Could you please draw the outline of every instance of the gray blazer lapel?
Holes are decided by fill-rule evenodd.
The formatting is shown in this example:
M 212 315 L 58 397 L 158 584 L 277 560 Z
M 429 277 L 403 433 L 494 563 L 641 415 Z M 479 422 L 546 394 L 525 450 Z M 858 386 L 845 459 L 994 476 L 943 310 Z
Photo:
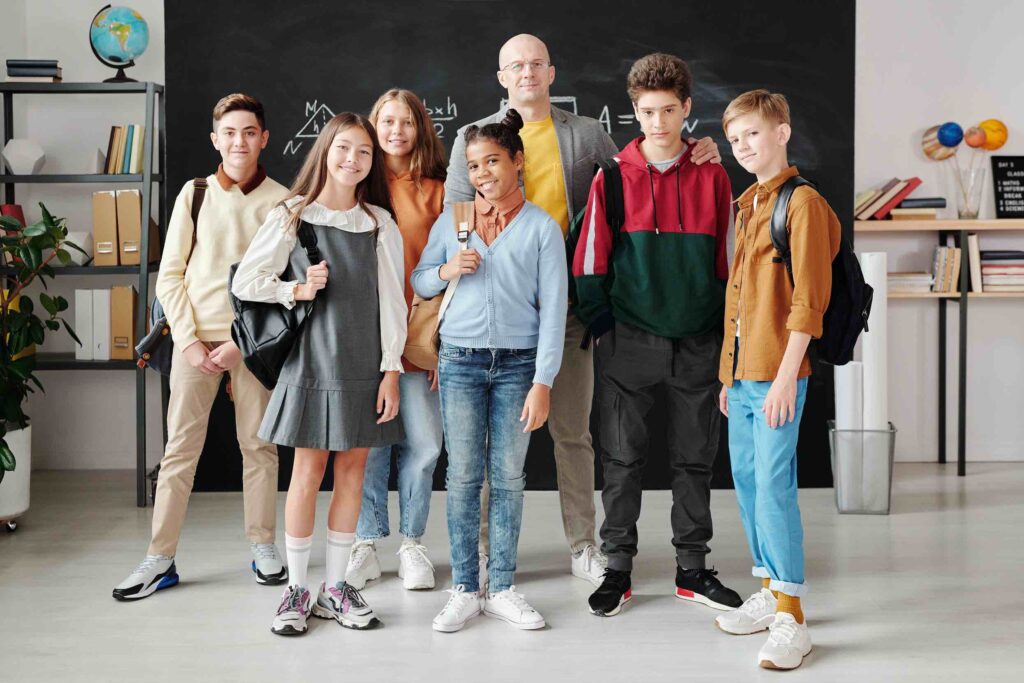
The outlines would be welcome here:
M 560 109 L 552 106 L 552 115 L 559 149 L 569 221 L 575 216 L 576 208 L 573 203 L 572 190 L 573 179 L 572 174 L 575 161 L 573 151 L 574 147 L 573 130 L 567 123 L 567 115 Z

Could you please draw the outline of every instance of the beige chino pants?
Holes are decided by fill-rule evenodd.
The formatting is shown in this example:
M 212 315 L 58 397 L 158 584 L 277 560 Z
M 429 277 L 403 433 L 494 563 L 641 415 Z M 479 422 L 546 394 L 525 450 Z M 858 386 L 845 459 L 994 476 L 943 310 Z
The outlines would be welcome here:
M 149 554 L 171 556 L 175 555 L 198 463 L 206 438 L 210 413 L 222 379 L 221 375 L 208 375 L 188 364 L 180 350 L 175 346 L 170 379 L 170 396 L 168 408 L 168 442 L 161 462 L 154 507 Z M 275 538 L 278 467 L 277 447 L 256 437 L 271 395 L 241 362 L 229 372 L 235 409 L 237 438 L 243 459 L 243 493 L 246 536 L 254 543 L 273 543 Z M 206 343 L 213 349 L 219 343 Z

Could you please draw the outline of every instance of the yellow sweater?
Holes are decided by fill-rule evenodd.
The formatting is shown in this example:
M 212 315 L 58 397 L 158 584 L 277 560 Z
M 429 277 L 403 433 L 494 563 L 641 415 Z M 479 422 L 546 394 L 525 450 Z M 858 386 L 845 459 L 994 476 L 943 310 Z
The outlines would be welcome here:
M 196 341 L 229 341 L 233 316 L 228 297 L 228 274 L 231 265 L 240 261 L 254 236 L 273 207 L 286 197 L 287 188 L 268 177 L 245 194 L 238 185 L 223 186 L 215 174 L 207 178 L 208 186 L 199 217 L 196 244 L 186 268 L 193 230 L 191 215 L 193 188 L 192 180 L 187 182 L 177 197 L 168 227 L 155 291 L 165 311 L 175 345 L 183 350 Z

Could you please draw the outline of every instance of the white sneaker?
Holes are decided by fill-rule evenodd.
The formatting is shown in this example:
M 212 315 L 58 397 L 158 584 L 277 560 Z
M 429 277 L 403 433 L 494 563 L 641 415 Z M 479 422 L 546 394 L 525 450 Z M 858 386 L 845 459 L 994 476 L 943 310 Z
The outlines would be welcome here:
M 250 547 L 253 559 L 251 566 L 252 570 L 256 575 L 256 582 L 262 585 L 276 585 L 286 582 L 288 578 L 288 571 L 274 543 L 264 544 L 251 543 Z
M 358 590 L 362 590 L 368 581 L 379 579 L 381 575 L 381 569 L 373 540 L 357 540 L 351 550 L 345 576 L 346 583 Z
M 433 619 L 432 628 L 437 631 L 444 632 L 455 632 L 461 630 L 470 619 L 479 615 L 481 611 L 481 605 L 480 594 L 475 592 L 466 592 L 463 585 L 459 585 L 446 591 L 452 594 L 447 603 L 438 615 Z
M 780 612 L 775 615 L 774 621 L 769 625 L 770 633 L 768 640 L 761 648 L 758 655 L 759 664 L 762 668 L 788 670 L 798 668 L 805 657 L 811 652 L 812 644 L 806 623 L 798 624 L 792 614 Z
M 310 610 L 310 595 L 308 590 L 299 586 L 290 586 L 284 590 L 281 601 L 272 624 L 271 631 L 277 635 L 288 636 L 295 636 L 304 634 L 308 631 L 307 621 Z
M 733 635 L 746 635 L 756 633 L 768 629 L 774 620 L 777 606 L 777 600 L 771 591 L 765 587 L 753 594 L 737 609 L 724 613 L 716 618 L 716 624 L 722 630 Z
M 607 565 L 607 557 L 592 544 L 588 544 L 580 553 L 572 556 L 571 565 L 571 571 L 572 575 L 587 581 L 596 587 L 600 587 Z
M 161 589 L 172 587 L 179 582 L 179 577 L 176 571 L 174 557 L 157 555 L 146 555 L 143 561 L 130 573 L 128 577 L 113 589 L 112 597 L 120 601 L 126 601 L 142 599 Z
M 434 589 L 435 583 L 434 568 L 427 555 L 427 548 L 423 545 L 407 540 L 402 543 L 398 552 L 399 560 L 398 576 L 403 579 L 403 585 L 406 590 L 425 590 Z
M 311 612 L 314 616 L 324 619 L 335 619 L 342 627 L 359 630 L 371 629 L 383 625 L 380 620 L 362 597 L 357 589 L 343 581 L 334 586 L 326 586 L 325 582 L 321 583 L 316 602 L 312 606 Z
M 478 559 L 478 582 L 480 595 L 486 595 L 489 584 L 488 565 L 488 555 L 480 553 Z
M 525 630 L 532 630 L 544 628 L 545 620 L 533 607 L 529 605 L 522 594 L 516 592 L 514 585 L 508 589 L 495 594 L 488 593 L 484 603 L 484 615 L 504 620 L 517 628 Z

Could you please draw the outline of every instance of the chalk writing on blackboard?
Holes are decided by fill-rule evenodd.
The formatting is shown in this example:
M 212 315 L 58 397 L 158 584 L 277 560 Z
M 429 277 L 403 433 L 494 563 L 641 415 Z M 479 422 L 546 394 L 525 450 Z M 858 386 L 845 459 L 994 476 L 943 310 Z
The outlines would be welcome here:
M 304 139 L 315 139 L 326 124 L 336 114 L 325 104 L 319 104 L 316 99 L 311 102 L 307 101 L 305 107 L 306 122 L 286 145 L 283 152 L 285 156 L 295 155 L 302 147 Z
M 433 122 L 434 127 L 439 137 L 443 139 L 445 130 L 447 124 L 455 120 L 458 116 L 458 110 L 457 105 L 450 96 L 446 96 L 446 105 L 432 106 L 425 97 L 423 101 L 425 107 Z

